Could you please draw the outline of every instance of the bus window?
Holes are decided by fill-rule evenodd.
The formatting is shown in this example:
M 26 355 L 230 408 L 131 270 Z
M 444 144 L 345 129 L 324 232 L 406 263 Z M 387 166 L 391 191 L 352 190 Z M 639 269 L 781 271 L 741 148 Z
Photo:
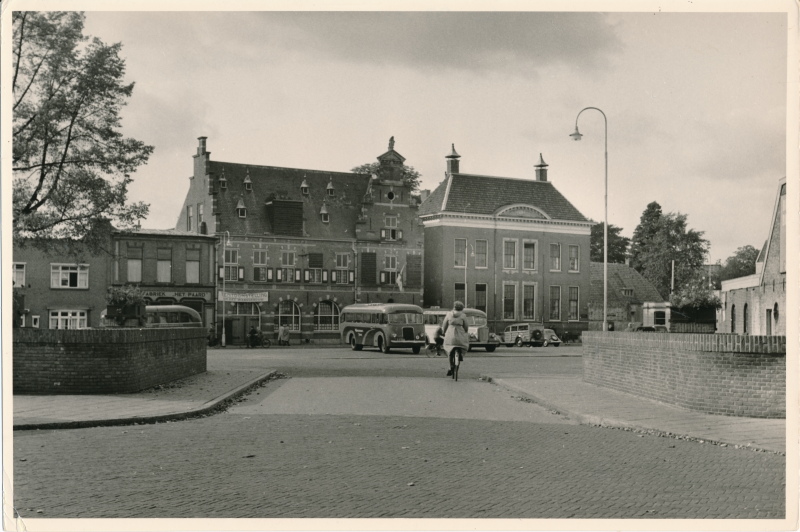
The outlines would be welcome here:
M 388 315 L 388 322 L 391 324 L 422 324 L 422 314 L 415 313 L 409 312 L 399 312 L 397 313 L 393 313 Z
M 486 326 L 487 324 L 487 318 L 480 316 L 471 316 L 466 318 L 469 325 L 481 326 Z

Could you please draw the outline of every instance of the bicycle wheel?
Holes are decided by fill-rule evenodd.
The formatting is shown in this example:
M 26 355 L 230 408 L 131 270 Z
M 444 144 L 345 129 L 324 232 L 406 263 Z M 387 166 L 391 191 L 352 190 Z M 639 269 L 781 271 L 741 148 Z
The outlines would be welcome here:
M 262 340 L 262 347 L 266 349 L 270 348 L 271 346 L 271 342 L 269 338 L 264 337 Z
M 453 362 L 453 380 L 456 381 L 458 380 L 458 374 L 460 363 L 461 352 L 458 350 L 454 353 Z

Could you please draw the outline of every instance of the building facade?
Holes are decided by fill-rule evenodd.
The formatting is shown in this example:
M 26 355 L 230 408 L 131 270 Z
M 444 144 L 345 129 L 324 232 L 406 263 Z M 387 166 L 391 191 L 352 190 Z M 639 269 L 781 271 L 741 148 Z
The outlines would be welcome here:
M 560 333 L 578 334 L 588 328 L 588 306 L 590 286 L 590 223 L 547 179 L 547 166 L 541 158 L 535 168 L 535 180 L 530 180 L 467 174 L 460 172 L 458 155 L 454 147 L 447 157 L 446 179 L 433 191 L 419 209 L 425 236 L 425 305 L 450 308 L 456 300 L 486 312 L 493 332 L 501 333 L 507 325 L 517 322 L 538 322 Z
M 24 327 L 59 329 L 75 329 L 102 326 L 101 319 L 107 307 L 105 297 L 109 286 L 131 284 L 143 289 L 148 304 L 180 304 L 195 308 L 207 320 L 214 305 L 214 289 L 213 266 L 214 238 L 171 230 L 152 230 L 140 229 L 133 232 L 112 232 L 106 245 L 95 253 L 85 250 L 77 245 L 54 241 L 48 250 L 28 245 L 15 247 L 12 267 L 14 291 L 23 308 L 18 324 Z
M 786 180 L 784 176 L 779 182 L 766 240 L 756 261 L 756 273 L 749 276 L 723 281 L 720 296 L 723 306 L 717 313 L 718 332 L 759 335 L 786 335 L 786 240 L 787 236 L 786 219 Z
M 215 265 L 218 303 L 213 317 L 219 334 L 224 324 L 227 343 L 240 344 L 251 327 L 275 336 L 281 326 L 289 328 L 294 341 L 319 342 L 339 342 L 338 324 L 341 308 L 355 302 L 391 302 L 420 304 L 422 300 L 423 232 L 417 218 L 419 203 L 401 177 L 404 158 L 394 150 L 394 139 L 390 140 L 389 149 L 378 157 L 381 176 L 212 161 L 204 137 L 200 137 L 187 195 L 175 229 L 216 237 Z

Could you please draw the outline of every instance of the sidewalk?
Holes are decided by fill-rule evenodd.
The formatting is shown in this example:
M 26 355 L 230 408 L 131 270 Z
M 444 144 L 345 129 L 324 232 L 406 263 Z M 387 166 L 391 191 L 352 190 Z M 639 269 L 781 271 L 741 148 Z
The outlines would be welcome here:
M 537 377 L 497 376 L 488 375 L 484 377 L 498 385 L 532 399 L 539 404 L 553 410 L 557 410 L 582 423 L 645 430 L 652 430 L 717 443 L 786 453 L 786 419 L 763 419 L 713 415 L 696 412 L 583 382 L 580 376 Z
M 106 395 L 13 395 L 13 430 L 36 430 L 77 428 L 175 420 L 208 413 L 276 376 L 275 370 L 225 371 L 227 370 L 210 371 L 132 394 Z

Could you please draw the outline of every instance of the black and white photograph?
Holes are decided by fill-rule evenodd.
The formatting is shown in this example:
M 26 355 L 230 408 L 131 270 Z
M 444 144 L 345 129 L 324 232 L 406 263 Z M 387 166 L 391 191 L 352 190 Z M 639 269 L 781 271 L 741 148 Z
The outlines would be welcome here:
M 461 2 L 143 2 L 16 0 L 2 2 L 2 183 L 3 530 L 641 530 L 796 530 L 798 525 L 798 272 L 800 213 L 798 186 L 798 3 L 791 1 Z

